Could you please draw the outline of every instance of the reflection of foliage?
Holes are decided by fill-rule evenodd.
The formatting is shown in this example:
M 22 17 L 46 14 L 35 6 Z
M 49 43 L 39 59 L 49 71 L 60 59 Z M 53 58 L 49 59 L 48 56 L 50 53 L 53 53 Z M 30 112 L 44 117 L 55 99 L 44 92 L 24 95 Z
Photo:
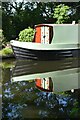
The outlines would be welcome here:
M 5 68 L 3 69 L 7 68 L 11 68 L 15 66 L 15 64 L 14 59 L 10 59 L 12 60 L 7 60 L 6 62 L 4 61 L 0 62 L 0 67 Z
M 79 115 L 80 111 L 79 105 L 77 101 L 75 101 L 74 106 L 76 107 L 73 107 L 70 114 L 71 118 L 78 117 L 80 118 L 80 113 Z
M 78 108 L 79 101 L 78 101 L 76 96 L 75 93 L 68 92 L 64 92 L 64 94 L 56 94 L 45 92 L 40 91 L 35 87 L 35 83 L 34 81 L 30 82 L 19 82 L 11 83 L 10 80 L 10 72 L 9 67 L 8 69 L 4 69 L 3 73 L 4 71 L 5 73 L 3 79 L 3 119 L 7 119 L 6 118 L 10 120 L 13 119 L 18 119 L 22 120 L 26 118 L 45 118 L 55 118 L 53 119 L 62 118 L 66 118 L 64 119 L 72 118 L 72 117 L 74 113 L 74 119 L 76 116 L 76 118 L 80 117 L 78 111 L 79 109 Z M 9 74 L 9 75 L 7 78 L 6 76 Z M 76 109 L 77 111 L 75 111 Z
M 4 119 L 7 115 L 10 119 L 12 119 L 14 115 L 14 118 L 19 118 L 21 117 L 21 113 L 20 113 L 24 107 L 25 110 L 25 106 L 26 108 L 28 103 L 28 105 L 35 104 L 32 102 L 36 99 L 36 95 L 34 94 L 34 90 L 31 86 L 35 83 L 29 82 L 29 87 L 27 82 L 19 82 L 15 84 L 16 83 L 12 83 L 12 84 L 9 82 L 10 83 L 4 84 L 4 90 L 5 94 L 3 93 L 4 94 L 3 99 L 4 103 L 3 106 L 4 104 L 3 111 L 4 111 L 3 113 L 3 117 Z M 5 112 L 7 108 L 7 113 L 5 113 Z M 9 86 L 10 84 L 12 85 L 10 86 Z M 8 99 L 8 103 L 7 101 Z M 17 94 L 14 94 L 15 93 Z
M 70 111 L 75 108 L 75 103 L 74 105 L 75 99 L 73 99 L 70 95 L 66 97 L 61 95 L 52 94 L 52 93 L 41 92 L 37 90 L 34 86 L 34 82 L 29 82 L 31 83 L 25 82 L 12 83 L 12 85 L 9 81 L 9 83 L 4 84 L 3 89 L 4 87 L 3 95 L 4 93 L 3 100 L 3 118 L 5 118 L 5 116 L 6 116 L 11 119 L 13 118 L 11 117 L 22 119 L 20 118 L 25 118 L 25 116 L 23 116 L 23 111 L 25 111 L 26 116 L 30 117 L 31 116 L 29 115 L 34 113 L 33 117 L 37 117 L 34 115 L 37 114 L 37 116 L 41 118 L 46 118 L 44 117 L 49 118 L 47 117 L 52 118 L 64 118 L 62 117 L 66 118 L 70 117 Z M 34 112 L 33 110 L 34 108 Z M 29 110 L 29 114 L 28 112 Z M 36 114 L 35 112 L 36 110 Z

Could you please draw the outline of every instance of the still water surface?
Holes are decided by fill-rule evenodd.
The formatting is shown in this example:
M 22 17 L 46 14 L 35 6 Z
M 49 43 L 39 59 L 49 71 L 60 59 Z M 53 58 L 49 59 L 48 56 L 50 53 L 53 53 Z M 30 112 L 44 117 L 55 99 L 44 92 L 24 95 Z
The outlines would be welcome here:
M 63 118 L 66 120 L 70 119 L 71 118 L 80 118 L 80 78 L 79 80 L 80 72 L 80 64 L 79 59 L 64 59 L 66 60 L 54 61 L 23 61 L 7 60 L 0 63 L 0 67 L 2 68 L 2 81 L 1 79 L 2 85 L 2 119 L 6 119 L 10 120 L 17 119 L 22 120 L 30 118 L 41 118 L 39 119 L 46 118 L 51 118 L 55 119 L 59 118 Z M 0 90 L 0 97 L 1 95 L 1 88 Z

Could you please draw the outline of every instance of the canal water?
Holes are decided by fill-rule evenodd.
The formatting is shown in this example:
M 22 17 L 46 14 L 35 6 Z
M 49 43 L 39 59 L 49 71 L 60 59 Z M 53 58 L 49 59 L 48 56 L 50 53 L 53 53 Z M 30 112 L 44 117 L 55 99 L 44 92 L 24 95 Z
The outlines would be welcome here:
M 2 120 L 15 120 L 13 119 L 19 120 L 17 119 L 22 120 L 31 118 L 34 119 L 38 118 L 41 119 L 43 118 L 48 119 L 52 118 L 53 119 L 57 119 L 61 118 L 65 120 L 69 120 L 72 118 L 80 118 L 80 77 L 79 79 L 80 73 L 80 60 L 78 59 L 69 58 L 69 59 L 53 61 L 17 61 L 12 59 L 10 60 L 3 60 L 0 64 L 0 68 L 2 69 L 1 73 L 2 75 L 0 83 L 0 103 L 1 101 L 0 107 L 0 111 L 2 108 Z

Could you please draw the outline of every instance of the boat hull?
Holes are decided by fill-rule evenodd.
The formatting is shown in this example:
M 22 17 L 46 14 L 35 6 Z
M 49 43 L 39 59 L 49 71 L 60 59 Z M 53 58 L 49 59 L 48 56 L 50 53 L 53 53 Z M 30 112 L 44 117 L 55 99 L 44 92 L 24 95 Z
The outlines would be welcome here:
M 61 50 L 37 50 L 24 48 L 15 46 L 12 46 L 13 51 L 16 58 L 18 59 L 22 59 L 37 60 L 52 60 L 61 59 L 69 57 L 79 57 L 80 55 L 80 49 L 75 49 Z

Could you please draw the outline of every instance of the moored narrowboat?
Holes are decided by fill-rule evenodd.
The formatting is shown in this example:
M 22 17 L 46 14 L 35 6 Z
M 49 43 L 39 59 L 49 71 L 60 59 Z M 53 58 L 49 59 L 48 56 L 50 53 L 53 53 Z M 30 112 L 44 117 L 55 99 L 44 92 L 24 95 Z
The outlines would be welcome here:
M 22 59 L 39 60 L 50 60 L 63 58 L 68 57 L 79 57 L 80 53 L 80 41 L 78 40 L 79 26 L 78 24 L 39 24 L 41 25 L 36 25 L 35 28 L 35 32 L 36 30 L 34 37 L 33 42 L 21 42 L 13 40 L 10 41 L 11 45 L 14 52 L 15 57 L 18 59 Z

